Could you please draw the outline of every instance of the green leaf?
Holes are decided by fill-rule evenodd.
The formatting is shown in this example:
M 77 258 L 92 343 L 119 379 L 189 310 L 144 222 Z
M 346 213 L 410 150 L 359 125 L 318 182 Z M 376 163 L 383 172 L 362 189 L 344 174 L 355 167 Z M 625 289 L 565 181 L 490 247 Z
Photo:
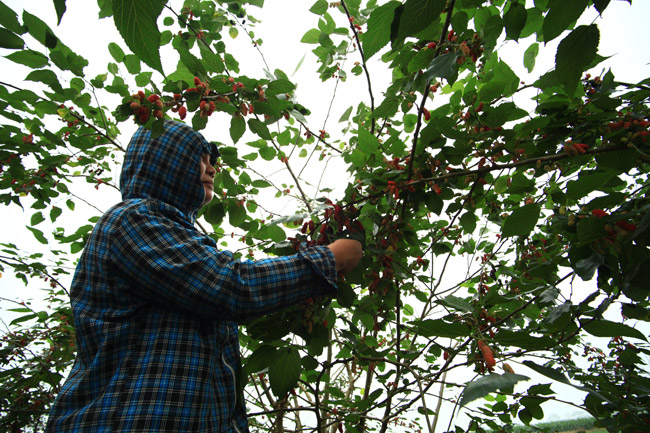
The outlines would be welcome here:
M 115 25 L 126 44 L 139 59 L 157 71 L 163 73 L 160 56 L 160 33 L 158 29 L 156 21 L 162 10 L 165 3 L 161 0 L 141 0 L 137 1 L 127 0 L 112 0 L 112 6 Z
M 261 239 L 270 239 L 274 242 L 278 243 L 284 241 L 286 238 L 286 233 L 281 227 L 276 224 L 266 224 L 261 227 L 256 234 L 256 237 L 259 237 Z
M 506 83 L 500 80 L 495 77 L 493 80 L 490 80 L 481 87 L 479 91 L 479 101 L 491 101 L 500 97 L 503 93 L 506 86 Z
M 135 76 L 135 82 L 138 87 L 145 87 L 150 84 L 151 80 L 152 72 L 148 71 L 150 72 L 143 72 Z
M 0 48 L 13 49 L 22 49 L 24 46 L 24 42 L 22 38 L 10 31 L 4 28 L 0 28 Z
M 527 16 L 527 12 L 525 6 L 519 3 L 510 2 L 510 7 L 503 17 L 503 19 L 506 31 L 506 39 L 510 39 L 515 40 L 519 39 L 521 32 L 526 24 Z
M 472 305 L 463 299 L 452 295 L 450 295 L 436 302 L 440 304 L 460 311 L 470 312 L 474 311 Z
M 484 120 L 487 125 L 491 127 L 496 127 L 505 124 L 506 122 L 520 119 L 528 115 L 528 112 L 518 107 L 513 102 L 507 102 L 486 110 L 486 114 Z
M 568 92 L 572 93 L 579 83 L 582 72 L 589 67 L 596 56 L 600 35 L 599 30 L 596 24 L 586 26 L 581 26 L 572 31 L 567 37 L 562 40 L 558 46 L 555 60 L 557 77 L 565 86 Z
M 402 41 L 408 36 L 412 36 L 423 30 L 427 27 L 434 21 L 438 20 L 446 4 L 446 0 L 407 0 L 403 5 L 403 9 L 401 14 L 395 14 L 394 19 L 391 25 L 391 35 L 390 39 L 394 46 Z
M 455 33 L 462 33 L 468 30 L 469 17 L 466 11 L 459 10 L 455 10 L 451 18 L 451 28 L 454 29 Z
M 379 148 L 379 143 L 377 138 L 372 134 L 364 128 L 360 128 L 359 131 L 358 145 L 360 150 L 369 155 L 374 154 Z
M 492 74 L 487 78 L 491 80 L 494 79 L 504 82 L 503 96 L 508 96 L 512 94 L 517 91 L 520 81 L 519 77 L 515 74 L 508 64 L 504 62 L 499 60 L 496 65 L 492 68 Z
M 411 322 L 414 326 L 417 333 L 425 337 L 439 337 L 454 338 L 468 336 L 470 335 L 471 329 L 465 324 L 458 322 L 448 322 L 441 319 L 428 319 L 426 320 L 418 320 Z
M 426 80 L 431 80 L 435 77 L 443 78 L 448 80 L 451 83 L 455 81 L 458 74 L 458 66 L 457 61 L 458 55 L 455 51 L 435 58 L 427 69 L 424 74 Z
M 429 66 L 434 58 L 436 50 L 425 49 L 421 49 L 416 55 L 412 57 L 408 64 L 408 72 L 412 73 L 425 68 Z
M 518 412 L 518 416 L 521 421 L 526 425 L 529 425 L 533 418 L 531 413 L 527 408 L 523 408 Z
M 204 129 L 207 125 L 207 116 L 201 116 L 198 112 L 196 113 L 195 113 L 192 119 L 192 127 L 197 131 Z M 160 134 L 162 134 L 162 130 L 161 128 Z
M 323 61 L 326 57 L 330 55 L 332 50 L 334 49 L 334 43 L 328 34 L 321 32 L 318 38 L 318 43 L 322 46 L 314 50 L 314 53 Z
M 401 99 L 395 96 L 387 96 L 382 102 L 372 113 L 372 118 L 389 118 L 396 114 L 398 110 Z
M 229 53 L 225 53 L 224 55 L 223 53 L 224 61 L 224 62 L 227 68 L 230 69 L 231 73 L 239 73 L 239 64 L 234 57 L 230 54 Z
M 337 301 L 341 307 L 348 308 L 352 306 L 357 298 L 356 293 L 350 284 L 344 283 L 339 283 L 337 290 Z
M 334 20 L 332 18 L 329 13 L 325 13 L 321 19 L 319 21 L 318 26 L 322 33 L 322 34 L 326 34 L 329 35 L 333 33 L 336 27 Z
M 268 182 L 264 180 L 260 179 L 257 179 L 252 181 L 251 186 L 255 187 L 256 188 L 266 188 L 271 186 L 272 185 Z
M 582 328 L 591 335 L 598 337 L 630 337 L 642 340 L 647 341 L 646 336 L 640 331 L 622 323 L 605 320 L 589 320 L 587 319 L 582 321 Z
M 223 62 L 220 56 L 210 51 L 202 42 L 199 46 L 202 60 L 204 65 L 207 70 L 211 72 L 220 73 L 225 70 Z
M 329 4 L 327 0 L 317 0 L 312 6 L 309 10 L 311 12 L 318 15 L 322 15 L 328 10 L 329 6 Z
M 600 266 L 605 263 L 605 257 L 595 252 L 592 255 L 584 259 L 580 259 L 576 264 L 572 259 L 571 265 L 575 270 L 579 277 L 586 281 L 591 280 Z M 578 230 L 581 230 L 578 234 L 578 240 L 582 236 L 585 238 L 582 227 L 582 221 L 578 223 Z M 599 233 L 597 238 L 593 238 L 592 240 L 604 237 L 604 230 Z
M 233 115 L 231 119 L 230 135 L 234 143 L 237 143 L 244 133 L 246 129 L 246 123 L 242 116 Z
M 70 48 L 59 42 L 56 47 L 56 48 L 50 51 L 50 58 L 55 65 L 62 69 L 71 71 L 78 76 L 85 76 L 83 71 L 84 67 L 88 65 L 88 61 L 81 56 L 72 51 Z
M 300 357 L 296 350 L 290 347 L 286 347 L 278 350 L 276 359 L 269 369 L 269 380 L 272 392 L 278 397 L 284 397 L 288 391 L 297 386 L 298 381 L 300 377 L 301 368 Z
M 217 200 L 213 200 L 210 204 L 203 208 L 204 213 L 203 214 L 207 222 L 215 226 L 217 226 L 221 224 L 225 215 L 225 209 L 222 202 Z
M 548 42 L 557 37 L 582 15 L 588 4 L 588 0 L 574 0 L 570 1 L 560 0 L 551 0 L 549 4 L 549 11 L 544 20 L 542 30 L 544 38 L 544 42 Z
M 54 72 L 50 70 L 37 70 L 31 72 L 24 80 L 30 81 L 41 82 L 49 86 L 51 89 L 60 94 L 64 93 L 63 89 L 59 82 L 58 78 Z
M 595 397 L 600 400 L 611 404 L 611 401 L 604 397 L 604 396 L 593 389 L 587 387 L 579 386 L 572 384 L 566 376 L 560 371 L 556 370 L 551 367 L 547 366 L 542 366 L 528 360 L 522 361 L 522 363 L 538 373 L 557 381 L 571 386 L 582 391 L 589 392 L 591 396 Z
M 594 0 L 593 2 L 595 7 L 601 16 L 605 9 L 609 4 L 611 0 Z
M 320 39 L 320 35 L 321 33 L 319 29 L 310 29 L 302 37 L 300 42 L 308 44 L 318 44 Z
M 631 303 L 623 303 L 621 313 L 626 317 L 638 320 L 650 321 L 650 310 L 647 309 L 640 305 Z
M 529 350 L 539 350 L 548 348 L 553 346 L 555 341 L 552 338 L 545 336 L 540 337 L 531 335 L 527 332 L 515 332 L 502 329 L 495 335 L 494 340 L 505 346 L 513 346 Z
M 35 228 L 26 226 L 27 229 L 31 231 L 35 238 L 42 244 L 47 245 L 48 243 L 47 239 L 44 237 L 43 232 Z
M 231 202 L 228 209 L 229 219 L 229 223 L 234 226 L 237 227 L 241 226 L 246 220 L 246 211 L 244 206 L 240 206 L 238 202 Z
M 276 358 L 277 351 L 276 347 L 264 344 L 257 348 L 250 356 L 244 366 L 244 371 L 246 376 L 268 369 L 274 362 Z
M 45 219 L 41 212 L 40 211 L 35 213 L 34 213 L 31 218 L 30 224 L 33 226 L 39 224 L 39 223 L 44 221 Z
M 500 16 L 501 15 L 496 14 L 489 17 L 487 21 L 484 24 L 481 30 L 482 39 L 484 39 L 487 46 L 494 46 L 503 31 L 504 25 L 503 21 Z
M 595 173 L 583 172 L 577 180 L 568 182 L 566 190 L 567 196 L 572 199 L 579 199 L 586 196 L 590 193 L 596 190 L 602 190 L 603 187 L 615 177 L 615 173 L 609 172 Z
M 529 204 L 514 210 L 511 215 L 507 217 L 503 224 L 502 233 L 502 237 L 519 236 L 527 236 L 534 228 L 539 218 L 541 207 L 536 204 Z
M 401 4 L 395 0 L 390 2 L 375 9 L 371 14 L 368 20 L 366 33 L 361 35 L 361 39 L 366 59 L 368 59 L 390 42 L 391 24 L 393 20 L 395 9 Z
M 267 146 L 259 149 L 259 153 L 263 160 L 270 161 L 274 159 L 276 155 L 276 151 L 273 147 Z
M 539 52 L 539 44 L 534 41 L 527 49 L 524 54 L 523 60 L 523 64 L 529 72 L 530 74 L 534 68 L 536 62 L 536 58 Z
M 289 93 L 295 89 L 295 85 L 291 81 L 284 79 L 281 79 L 270 82 L 265 92 L 266 96 L 272 96 L 280 94 Z
M 477 223 L 477 219 L 476 215 L 472 212 L 467 212 L 462 215 L 460 219 L 460 223 L 465 233 L 469 234 L 473 233 L 476 227 Z
M 353 106 L 350 106 L 341 116 L 338 122 L 340 123 L 349 121 L 348 120 L 353 108 Z
M 35 38 L 39 42 L 48 48 L 52 49 L 55 48 L 58 42 L 58 38 L 54 34 L 47 24 L 39 18 L 26 11 L 23 11 L 23 21 L 28 30 L 29 34 Z
M 38 316 L 35 312 L 31 314 L 25 315 L 15 319 L 8 324 L 11 326 L 37 318 Z
M 460 402 L 460 406 L 463 406 L 470 402 L 487 395 L 498 390 L 506 390 L 512 388 L 516 383 L 530 379 L 529 377 L 512 373 L 505 373 L 501 375 L 497 374 L 491 374 L 480 378 L 471 382 L 467 383 L 463 391 Z
M 60 25 L 61 23 L 62 18 L 66 10 L 66 0 L 54 0 L 54 4 L 57 15 L 58 20 L 56 25 Z
M 48 63 L 48 58 L 44 55 L 38 52 L 30 50 L 22 50 L 10 54 L 5 57 L 12 61 L 35 69 L 45 67 Z
M 248 123 L 249 129 L 254 133 L 261 137 L 262 139 L 269 140 L 272 138 L 267 126 L 261 121 L 255 118 L 249 118 Z
M 20 23 L 17 18 L 17 14 L 10 8 L 5 5 L 1 0 L 0 2 L 0 26 L 1 26 L 17 34 L 22 34 L 26 31 Z
M 109 42 L 108 48 L 109 52 L 116 62 L 120 63 L 124 60 L 125 54 L 121 47 L 112 41 L 110 44 Z
M 552 367 L 544 366 L 539 365 L 531 361 L 526 360 L 522 363 L 536 372 L 554 380 L 562 383 L 571 385 L 571 382 L 569 380 L 561 371 L 553 369 Z
M 177 50 L 180 56 L 181 61 L 193 75 L 201 77 L 207 75 L 207 72 L 203 63 L 200 59 L 190 52 L 188 47 L 183 43 L 177 45 Z
M 98 18 L 100 19 L 112 16 L 113 15 L 112 4 L 112 0 L 97 0 L 98 5 L 100 10 L 98 14 Z
M 62 209 L 56 206 L 53 206 L 50 212 L 50 219 L 53 223 L 62 213 Z
M 130 54 L 126 54 L 128 55 L 125 55 L 123 60 L 128 72 L 134 75 L 139 73 L 141 69 L 141 65 L 140 60 L 136 55 Z

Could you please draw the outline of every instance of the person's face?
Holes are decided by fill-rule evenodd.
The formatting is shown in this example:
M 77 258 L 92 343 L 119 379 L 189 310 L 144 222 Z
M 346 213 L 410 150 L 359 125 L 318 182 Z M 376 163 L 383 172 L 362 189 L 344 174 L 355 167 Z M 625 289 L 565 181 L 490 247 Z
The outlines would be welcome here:
M 216 171 L 214 167 L 210 163 L 210 155 L 206 153 L 207 154 L 203 154 L 200 163 L 200 179 L 204 189 L 204 198 L 202 203 L 202 207 L 207 204 L 212 200 L 214 191 L 214 178 Z

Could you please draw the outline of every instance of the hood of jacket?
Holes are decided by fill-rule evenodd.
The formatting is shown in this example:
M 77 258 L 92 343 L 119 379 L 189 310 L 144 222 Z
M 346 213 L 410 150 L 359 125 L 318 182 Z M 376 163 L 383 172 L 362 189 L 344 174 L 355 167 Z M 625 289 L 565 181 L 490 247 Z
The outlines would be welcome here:
M 170 120 L 165 120 L 163 134 L 155 138 L 151 138 L 151 131 L 140 127 L 131 139 L 126 152 L 120 179 L 120 187 L 123 200 L 132 199 L 152 199 L 159 200 L 175 207 L 192 218 L 203 202 L 204 188 L 200 180 L 200 162 L 203 153 L 211 154 L 210 162 L 214 165 L 219 154 L 216 145 L 207 141 L 203 136 L 184 123 Z

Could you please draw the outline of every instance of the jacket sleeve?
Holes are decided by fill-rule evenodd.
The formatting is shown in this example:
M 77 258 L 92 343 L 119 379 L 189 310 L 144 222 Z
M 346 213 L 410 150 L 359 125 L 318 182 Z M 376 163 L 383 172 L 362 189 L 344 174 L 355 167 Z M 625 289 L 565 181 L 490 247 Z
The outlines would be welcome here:
M 303 248 L 296 255 L 252 261 L 235 261 L 230 251 L 218 251 L 213 240 L 202 235 L 193 228 L 173 220 L 161 213 L 140 212 L 129 212 L 116 227 L 111 240 L 110 253 L 117 280 L 134 291 L 134 295 L 197 315 L 241 321 L 251 317 L 272 312 L 319 295 L 334 295 L 336 291 L 336 276 L 334 256 L 328 247 Z

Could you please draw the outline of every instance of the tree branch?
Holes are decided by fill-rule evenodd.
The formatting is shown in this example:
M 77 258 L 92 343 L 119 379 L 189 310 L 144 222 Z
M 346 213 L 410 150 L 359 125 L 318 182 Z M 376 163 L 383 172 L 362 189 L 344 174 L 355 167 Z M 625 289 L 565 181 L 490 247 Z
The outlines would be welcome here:
M 367 65 L 366 59 L 360 39 L 356 28 L 355 28 L 353 23 L 354 17 L 351 16 L 345 1 L 341 0 L 341 5 L 344 9 L 347 17 L 348 17 L 349 25 L 353 33 L 362 61 L 362 67 L 364 71 L 366 78 L 370 99 L 371 111 L 374 111 L 375 104 L 374 99 L 369 71 Z M 372 121 L 371 130 L 371 134 L 375 134 L 374 133 L 376 122 L 375 118 L 373 116 Z

